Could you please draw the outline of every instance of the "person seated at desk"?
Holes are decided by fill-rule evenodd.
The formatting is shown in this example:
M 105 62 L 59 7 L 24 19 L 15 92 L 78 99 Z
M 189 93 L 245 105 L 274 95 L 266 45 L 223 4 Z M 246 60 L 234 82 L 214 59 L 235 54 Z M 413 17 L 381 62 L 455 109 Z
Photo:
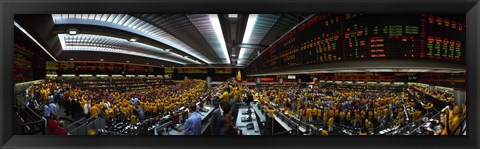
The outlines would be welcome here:
M 201 128 L 202 130 L 201 121 L 201 117 L 199 113 L 197 112 L 196 111 L 196 105 L 195 103 L 191 103 L 189 106 L 188 111 L 190 115 L 189 117 L 184 124 L 184 128 L 183 133 L 185 135 L 201 135 Z

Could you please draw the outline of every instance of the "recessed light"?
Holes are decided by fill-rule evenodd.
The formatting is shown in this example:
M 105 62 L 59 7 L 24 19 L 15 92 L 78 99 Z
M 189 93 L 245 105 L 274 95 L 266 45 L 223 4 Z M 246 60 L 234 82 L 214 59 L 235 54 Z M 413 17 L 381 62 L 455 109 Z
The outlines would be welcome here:
M 125 62 L 130 63 L 130 61 L 127 61 Z
M 232 57 L 236 57 L 236 55 L 234 54 L 231 55 Z
M 70 35 L 75 35 L 79 33 L 78 29 L 72 28 L 71 28 L 67 30 L 67 33 Z
M 231 18 L 238 18 L 238 14 L 228 14 L 228 17 Z
M 137 38 L 133 37 L 134 38 L 130 38 L 129 41 L 132 42 L 137 42 L 139 40 Z
M 188 58 L 188 56 L 185 56 L 183 57 Z
M 71 58 L 69 59 L 72 61 L 75 59 Z
M 100 61 L 104 61 L 104 59 L 100 59 Z
M 170 49 L 166 49 L 167 52 L 170 52 L 172 50 Z
M 77 31 L 73 30 L 72 30 L 68 32 L 70 35 L 76 35 L 77 33 Z

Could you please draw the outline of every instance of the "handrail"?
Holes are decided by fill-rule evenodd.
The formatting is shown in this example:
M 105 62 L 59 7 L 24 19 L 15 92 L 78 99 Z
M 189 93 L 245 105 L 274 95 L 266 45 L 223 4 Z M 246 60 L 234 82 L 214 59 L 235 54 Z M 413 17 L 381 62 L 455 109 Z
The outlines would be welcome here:
M 20 102 L 20 104 L 34 114 L 37 118 L 42 119 L 42 116 L 38 115 L 37 112 L 33 111 L 30 107 L 26 106 L 25 103 L 20 100 L 17 99 L 17 102 Z M 18 98 L 18 97 L 19 96 L 15 97 Z
M 26 122 L 20 122 L 21 124 L 22 129 L 21 133 L 23 134 L 25 133 L 23 127 L 27 127 L 29 129 L 29 133 L 40 132 L 44 133 L 43 134 L 47 133 L 45 131 L 47 126 L 47 122 L 45 118 L 37 114 L 37 112 L 36 112 L 26 105 L 25 103 L 18 99 L 18 96 L 22 96 L 24 94 L 20 94 L 15 97 L 16 101 L 17 110 L 21 110 L 27 114 L 27 116 L 36 121 L 24 123 Z M 38 127 L 40 129 L 35 131 L 30 132 L 32 129 L 27 125 L 33 125 Z M 33 115 L 29 113 L 33 113 L 34 117 Z M 25 110 L 26 109 L 28 110 Z M 35 120 L 36 119 L 38 120 Z
M 84 117 L 78 120 L 73 123 L 72 123 L 69 125 L 68 125 L 66 129 L 69 130 L 69 128 L 75 125 L 79 125 L 77 124 L 81 122 L 81 121 L 87 119 Z

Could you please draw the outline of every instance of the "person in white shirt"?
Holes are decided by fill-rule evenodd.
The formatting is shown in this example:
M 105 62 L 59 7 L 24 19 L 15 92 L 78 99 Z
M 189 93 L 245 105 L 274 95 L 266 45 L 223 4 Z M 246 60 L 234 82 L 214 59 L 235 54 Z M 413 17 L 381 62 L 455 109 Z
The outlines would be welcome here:
M 91 109 L 90 101 L 87 101 L 89 102 L 85 104 L 83 108 L 85 117 L 88 118 L 89 118 L 90 114 L 89 116 L 90 107 Z

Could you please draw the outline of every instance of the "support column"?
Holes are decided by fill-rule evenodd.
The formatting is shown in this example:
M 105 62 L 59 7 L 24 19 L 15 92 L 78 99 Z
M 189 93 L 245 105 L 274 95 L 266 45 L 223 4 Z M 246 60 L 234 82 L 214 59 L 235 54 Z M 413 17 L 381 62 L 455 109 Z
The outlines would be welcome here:
M 187 80 L 188 78 L 188 76 L 184 76 L 184 80 Z
M 260 89 L 261 83 L 261 79 L 262 78 L 258 77 L 256 79 L 256 89 Z
M 283 84 L 283 78 L 279 78 L 278 82 L 279 84 Z
M 455 103 L 459 106 L 460 110 L 462 110 L 462 104 L 465 103 L 466 99 L 466 93 L 465 91 L 455 90 L 454 89 L 453 96 L 454 94 L 454 99 Z
M 207 88 L 211 88 L 212 86 L 211 81 L 212 83 L 212 80 L 210 76 L 209 75 L 206 79 Z
M 298 83 L 301 83 L 301 78 L 298 78 Z

